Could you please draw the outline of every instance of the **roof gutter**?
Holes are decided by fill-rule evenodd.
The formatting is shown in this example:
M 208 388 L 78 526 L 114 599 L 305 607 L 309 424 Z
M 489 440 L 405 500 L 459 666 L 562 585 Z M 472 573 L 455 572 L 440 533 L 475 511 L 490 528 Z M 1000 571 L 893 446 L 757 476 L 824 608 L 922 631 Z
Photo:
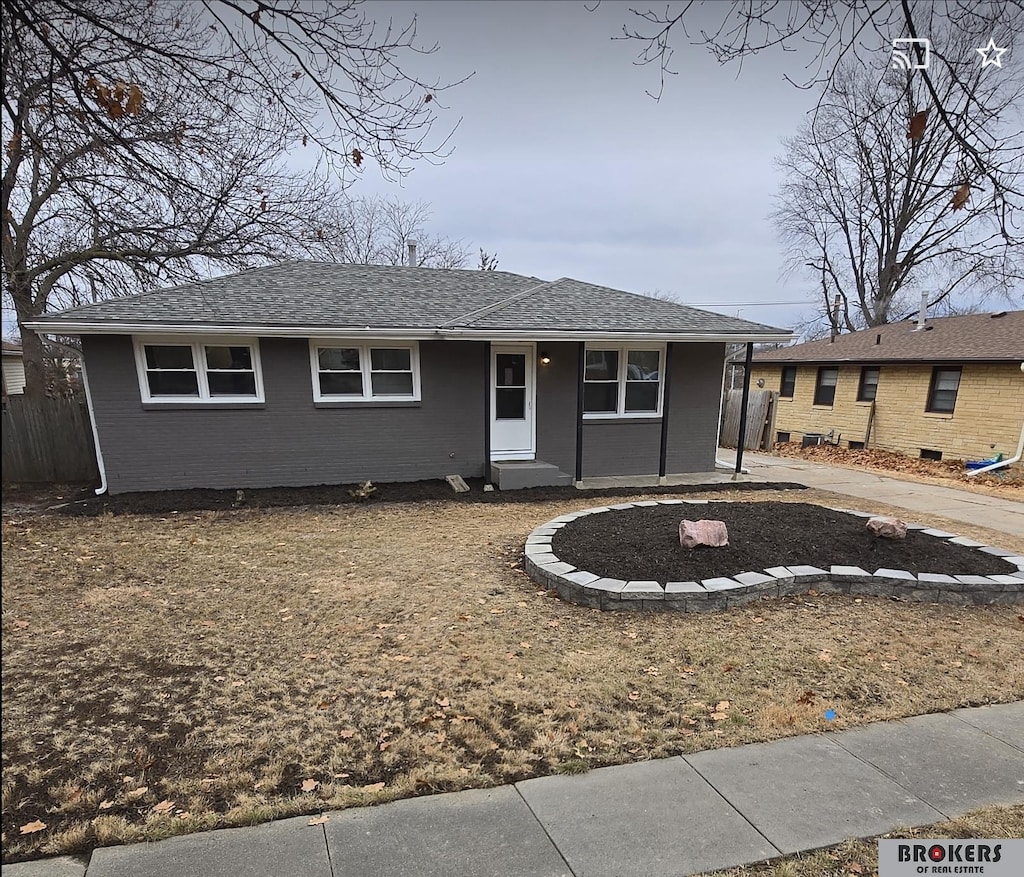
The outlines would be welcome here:
M 689 332 L 625 332 L 521 329 L 499 330 L 452 328 L 409 328 L 243 325 L 216 325 L 90 322 L 60 323 L 45 321 L 31 321 L 23 325 L 41 334 L 56 335 L 120 334 L 239 335 L 266 337 L 332 338 L 343 337 L 392 338 L 413 340 L 431 338 L 447 340 L 501 341 L 527 338 L 552 341 L 688 340 L 698 342 L 784 342 L 792 339 L 792 333 L 774 332 L 759 333 Z

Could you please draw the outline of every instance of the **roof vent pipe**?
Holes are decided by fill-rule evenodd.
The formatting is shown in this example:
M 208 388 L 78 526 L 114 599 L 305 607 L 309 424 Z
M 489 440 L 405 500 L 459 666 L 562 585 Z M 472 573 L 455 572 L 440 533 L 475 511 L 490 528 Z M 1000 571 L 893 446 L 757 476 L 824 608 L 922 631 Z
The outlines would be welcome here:
M 407 263 L 409 267 L 417 267 L 417 241 L 409 239 L 407 242 L 408 253 L 407 258 Z
M 881 341 L 881 337 L 882 337 L 880 333 L 879 332 L 876 336 L 875 344 L 876 346 L 880 345 Z
M 921 302 L 915 331 L 918 331 L 924 328 L 927 319 L 928 293 L 924 291 L 921 294 Z

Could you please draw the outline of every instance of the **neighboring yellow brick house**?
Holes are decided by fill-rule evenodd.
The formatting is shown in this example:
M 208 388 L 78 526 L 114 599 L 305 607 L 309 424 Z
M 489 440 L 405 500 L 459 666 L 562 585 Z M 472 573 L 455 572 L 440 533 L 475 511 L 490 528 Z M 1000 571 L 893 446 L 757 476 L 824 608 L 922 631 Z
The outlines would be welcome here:
M 775 420 L 776 441 L 801 441 L 805 434 L 833 433 L 832 440 L 844 447 L 874 447 L 932 459 L 987 459 L 1001 452 L 1006 459 L 1016 454 L 1024 423 L 1024 311 L 928 319 L 921 328 L 915 321 L 904 321 L 754 355 L 750 386 L 779 391 Z

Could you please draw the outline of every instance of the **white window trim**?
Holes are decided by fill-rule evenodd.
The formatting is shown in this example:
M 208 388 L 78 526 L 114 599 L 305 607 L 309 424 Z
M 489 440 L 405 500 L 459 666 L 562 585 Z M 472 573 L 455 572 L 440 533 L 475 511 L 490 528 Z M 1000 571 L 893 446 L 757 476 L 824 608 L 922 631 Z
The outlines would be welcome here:
M 585 351 L 596 350 L 613 350 L 618 352 L 618 389 L 617 408 L 615 412 L 584 412 L 583 416 L 584 420 L 614 420 L 662 417 L 665 386 L 666 345 L 637 343 L 613 344 L 592 343 L 585 346 Z M 657 351 L 659 355 L 659 371 L 657 411 L 639 411 L 625 412 L 626 376 L 629 351 Z
M 309 340 L 312 391 L 314 402 L 337 402 L 367 404 L 390 402 L 421 402 L 419 350 L 418 342 L 380 341 L 356 341 L 340 338 L 317 338 Z M 333 394 L 321 394 L 319 375 L 318 349 L 340 347 L 358 350 L 363 391 L 363 395 Z M 372 395 L 370 349 L 404 349 L 410 351 L 410 363 L 412 374 L 412 395 Z
M 253 337 L 224 336 L 220 337 L 144 336 L 133 336 L 133 341 L 141 398 L 144 403 L 159 404 L 183 404 L 210 405 L 244 403 L 261 403 L 265 401 L 258 339 Z M 170 345 L 191 347 L 200 396 L 184 395 L 179 396 L 163 395 L 153 396 L 150 392 L 147 374 L 147 366 L 144 347 L 148 346 Z M 242 346 L 250 348 L 255 382 L 256 395 L 210 395 L 205 352 L 205 346 Z

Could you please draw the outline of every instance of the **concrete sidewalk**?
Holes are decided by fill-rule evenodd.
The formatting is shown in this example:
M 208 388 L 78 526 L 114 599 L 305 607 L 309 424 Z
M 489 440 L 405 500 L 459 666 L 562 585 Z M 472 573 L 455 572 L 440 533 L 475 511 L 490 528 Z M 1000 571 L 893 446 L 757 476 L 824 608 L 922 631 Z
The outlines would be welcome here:
M 1024 537 L 1024 503 L 947 487 L 896 478 L 865 470 L 810 462 L 795 458 L 778 457 L 745 451 L 742 465 L 750 471 L 750 477 L 778 482 L 794 482 L 859 498 L 881 502 L 923 514 L 932 514 L 978 526 L 986 527 L 1015 536 Z M 735 463 L 735 449 L 719 449 L 719 460 Z
M 983 805 L 1024 803 L 1024 706 L 1024 702 L 923 716 L 846 731 L 805 736 L 597 770 L 582 775 L 544 777 L 493 789 L 442 794 L 330 814 L 326 824 L 310 826 L 308 816 L 255 827 L 215 831 L 146 844 L 97 849 L 86 866 L 66 858 L 3 867 L 3 877 L 320 877 L 460 877 L 565 875 L 575 877 L 682 875 L 735 866 L 890 831 L 896 827 L 932 824 Z

